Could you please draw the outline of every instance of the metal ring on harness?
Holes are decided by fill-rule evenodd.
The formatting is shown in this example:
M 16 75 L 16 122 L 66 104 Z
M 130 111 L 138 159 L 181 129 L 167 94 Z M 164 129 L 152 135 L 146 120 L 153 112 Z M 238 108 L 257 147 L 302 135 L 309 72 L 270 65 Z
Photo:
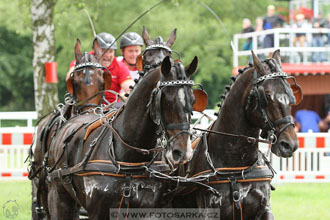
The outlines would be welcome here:
M 238 191 L 234 191 L 233 194 L 233 201 L 235 202 L 239 202 L 240 200 L 240 192 Z
M 122 193 L 123 197 L 128 198 L 131 196 L 131 186 L 124 186 L 123 189 Z

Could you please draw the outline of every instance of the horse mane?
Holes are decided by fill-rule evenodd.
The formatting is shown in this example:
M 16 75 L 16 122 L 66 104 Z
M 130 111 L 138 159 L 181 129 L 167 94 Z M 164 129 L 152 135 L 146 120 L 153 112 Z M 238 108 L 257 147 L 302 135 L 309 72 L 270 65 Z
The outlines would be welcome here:
M 238 73 L 237 76 L 231 76 L 232 83 L 228 85 L 225 86 L 225 92 L 221 95 L 220 96 L 220 103 L 216 105 L 219 107 L 219 111 L 213 115 L 218 116 L 220 112 L 221 108 L 222 105 L 231 89 L 237 78 L 239 78 L 242 74 L 246 72 L 250 69 L 253 68 L 253 64 L 249 62 L 247 67 L 246 65 L 242 70 L 242 68 L 238 69 Z M 270 68 L 272 72 L 275 72 L 277 67 L 277 65 L 274 61 L 273 58 L 269 58 L 264 60 L 261 62 L 267 64 Z

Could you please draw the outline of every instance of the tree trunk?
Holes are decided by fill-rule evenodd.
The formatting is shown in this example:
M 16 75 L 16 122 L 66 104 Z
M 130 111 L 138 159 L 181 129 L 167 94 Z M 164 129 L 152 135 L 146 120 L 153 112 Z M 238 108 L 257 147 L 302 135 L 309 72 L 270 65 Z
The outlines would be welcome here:
M 53 62 L 55 59 L 55 51 L 54 28 L 53 20 L 54 12 L 54 0 L 31 0 L 31 15 L 32 19 L 33 39 L 33 47 L 34 51 L 33 58 L 34 80 L 35 110 L 36 109 L 39 118 L 54 110 L 56 106 L 59 101 L 57 87 L 56 83 L 45 83 L 45 73 L 44 64 L 47 62 Z

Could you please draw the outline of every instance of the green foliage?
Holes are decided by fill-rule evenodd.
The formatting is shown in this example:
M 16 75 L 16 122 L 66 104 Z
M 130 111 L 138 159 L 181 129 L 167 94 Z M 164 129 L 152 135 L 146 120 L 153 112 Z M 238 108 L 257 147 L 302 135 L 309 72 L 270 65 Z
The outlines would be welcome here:
M 0 96 L 0 111 L 30 110 L 34 110 L 34 92 L 33 85 L 32 52 L 32 46 L 31 37 L 21 36 L 0 26 L 0 47 L 3 50 L 0 55 L 0 87 L 1 91 Z
M 194 56 L 198 56 L 199 60 L 198 72 L 194 76 L 195 83 L 202 83 L 209 96 L 208 108 L 214 108 L 224 90 L 224 85 L 229 83 L 229 78 L 232 73 L 232 51 L 230 43 L 233 34 L 241 32 L 242 19 L 247 17 L 254 21 L 259 16 L 264 16 L 268 3 L 281 4 L 270 0 L 185 0 L 168 0 L 150 11 L 133 25 L 128 31 L 142 32 L 142 25 L 146 26 L 152 39 L 161 35 L 165 41 L 173 29 L 177 28 L 177 39 L 172 49 L 179 51 L 184 64 L 190 63 Z M 70 63 L 74 58 L 73 49 L 77 38 L 81 39 L 83 51 L 89 51 L 94 37 L 85 9 L 89 12 L 95 26 L 96 33 L 105 31 L 111 33 L 116 37 L 139 16 L 148 9 L 159 2 L 159 0 L 128 0 L 124 1 L 110 0 L 99 0 L 95 1 L 79 0 L 68 1 L 64 0 L 56 0 L 54 17 L 56 49 L 56 60 L 58 64 L 58 73 L 59 81 L 58 85 L 59 95 L 62 102 L 65 91 L 65 77 Z M 20 1 L 13 0 L 11 5 L 0 2 L 0 24 L 11 30 L 15 30 L 23 37 L 31 34 L 31 21 L 26 19 L 29 12 L 29 0 Z M 215 18 L 200 2 L 202 2 L 212 8 L 224 24 L 225 29 Z M 14 87 L 0 86 L 2 92 L 8 98 Z M 28 66 L 24 66 L 24 70 L 31 67 L 31 60 Z M 120 56 L 120 50 L 117 50 L 116 55 Z

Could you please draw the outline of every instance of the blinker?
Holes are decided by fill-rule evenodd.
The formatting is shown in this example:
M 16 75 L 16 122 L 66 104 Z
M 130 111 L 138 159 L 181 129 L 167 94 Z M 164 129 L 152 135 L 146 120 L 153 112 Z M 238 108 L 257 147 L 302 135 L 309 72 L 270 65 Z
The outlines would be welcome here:
M 291 84 L 290 86 L 293 92 L 294 98 L 295 96 L 296 102 L 295 101 L 294 105 L 299 105 L 301 102 L 303 98 L 302 90 L 300 86 L 296 84 Z
M 136 66 L 137 70 L 142 72 L 143 70 L 143 57 L 141 54 L 137 56 L 136 61 Z
M 290 103 L 293 105 L 299 105 L 303 99 L 303 96 L 302 89 L 297 83 L 295 79 L 296 78 L 290 77 L 293 81 L 289 82 L 292 92 L 295 98 L 295 102 Z
M 193 93 L 195 97 L 195 102 L 193 106 L 193 110 L 196 111 L 201 112 L 206 108 L 208 100 L 208 96 L 206 92 L 204 90 L 200 89 L 195 89 L 194 88 Z

